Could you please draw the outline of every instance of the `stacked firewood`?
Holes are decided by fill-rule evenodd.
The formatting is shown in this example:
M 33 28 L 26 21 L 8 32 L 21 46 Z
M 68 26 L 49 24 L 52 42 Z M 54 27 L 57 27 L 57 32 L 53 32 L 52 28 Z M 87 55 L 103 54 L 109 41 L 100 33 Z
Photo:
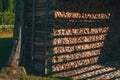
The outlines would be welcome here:
M 53 51 L 54 55 L 52 59 L 52 63 L 54 64 L 52 67 L 53 71 L 60 71 L 64 70 L 71 69 L 86 65 L 90 64 L 95 63 L 98 61 L 98 58 L 100 54 L 101 48 L 103 47 L 104 41 L 104 40 L 109 29 L 108 27 L 100 27 L 96 28 L 98 27 L 94 28 L 86 28 L 70 29 L 56 29 L 55 31 L 55 28 L 52 35 L 56 38 L 53 39 L 53 47 L 54 45 Z
M 84 13 L 80 12 L 82 13 L 78 12 L 71 12 L 59 11 L 55 11 L 54 16 L 55 14 L 55 18 L 75 18 L 88 19 L 109 19 L 110 15 L 111 14 L 106 12 L 106 14 L 102 13 Z
M 106 36 L 109 29 L 109 26 L 103 26 L 101 22 L 99 26 L 98 26 L 96 22 L 100 22 L 105 19 L 109 19 L 110 17 L 110 13 L 108 12 L 105 13 L 99 12 L 97 8 L 101 8 L 99 10 L 102 11 L 108 10 L 103 6 L 103 4 L 101 2 L 93 0 L 91 1 L 86 0 L 79 2 L 78 0 L 74 0 L 68 1 L 67 1 L 60 0 L 56 1 L 56 11 L 54 11 L 54 17 L 56 21 L 55 24 L 52 35 L 53 37 L 53 41 L 52 43 L 54 47 L 52 48 L 53 54 L 52 59 L 50 59 L 52 62 L 52 71 L 57 72 L 57 71 L 61 71 L 73 69 L 83 66 L 95 63 L 97 62 L 102 48 L 104 45 L 104 41 Z M 87 22 L 96 23 L 95 25 L 90 26 Z M 83 24 L 81 28 L 81 26 L 79 22 L 85 22 L 85 27 Z M 78 7 L 78 2 L 80 3 Z M 88 6 L 92 5 L 91 6 L 91 7 Z M 86 6 L 85 4 L 86 2 Z M 96 10 L 96 14 L 95 12 Z M 99 5 L 96 5 L 97 4 Z
M 71 70 L 70 70 L 63 72 L 58 73 L 53 75 L 54 76 L 64 77 L 62 76 L 67 77 L 69 77 L 73 80 L 79 80 L 77 79 L 81 80 L 85 79 L 94 80 L 99 80 L 97 79 L 101 80 L 114 79 L 115 79 L 119 80 L 120 78 L 119 79 L 120 73 L 120 69 L 117 69 L 115 68 L 120 66 L 119 61 L 117 62 L 118 61 L 114 62 L 109 62 L 102 64 L 105 66 L 97 65 L 99 64 L 94 64 L 79 68 Z

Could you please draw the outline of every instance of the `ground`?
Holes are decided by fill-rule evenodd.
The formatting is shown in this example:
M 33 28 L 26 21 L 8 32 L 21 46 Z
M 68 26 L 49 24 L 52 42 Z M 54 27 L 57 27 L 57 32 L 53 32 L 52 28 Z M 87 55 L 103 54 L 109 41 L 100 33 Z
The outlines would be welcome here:
M 12 48 L 13 40 L 13 33 L 11 32 L 4 32 L 0 31 L 0 71 L 1 69 L 0 76 L 0 80 L 61 80 L 57 78 L 50 78 L 37 76 L 33 75 L 35 76 L 32 75 L 24 74 L 12 74 L 8 72 L 10 71 L 6 71 L 6 68 L 5 68 L 7 64 Z

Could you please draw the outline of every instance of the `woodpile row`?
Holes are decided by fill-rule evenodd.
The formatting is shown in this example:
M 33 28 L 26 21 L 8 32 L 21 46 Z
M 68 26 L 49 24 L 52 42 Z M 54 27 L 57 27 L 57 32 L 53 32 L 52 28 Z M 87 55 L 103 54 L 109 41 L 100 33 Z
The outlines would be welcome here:
M 110 17 L 110 13 L 105 13 L 107 14 L 101 13 L 93 13 L 95 14 L 91 13 L 85 13 L 73 12 L 69 12 L 61 11 L 63 12 L 58 11 L 54 11 L 56 12 L 53 14 L 55 14 L 55 18 L 74 18 L 78 19 L 76 18 L 87 19 L 109 19 Z
M 60 36 L 62 38 L 54 38 L 53 41 L 53 45 L 56 47 L 53 47 L 53 51 L 54 55 L 52 61 L 53 64 L 56 64 L 52 66 L 53 71 L 58 71 L 70 69 L 79 67 L 81 66 L 90 64 L 95 63 L 98 61 L 98 58 L 100 54 L 101 48 L 103 47 L 105 38 L 109 29 L 108 27 L 105 27 L 101 28 L 92 28 L 92 32 L 90 28 L 85 28 L 81 29 L 83 28 L 77 29 L 71 29 L 63 30 L 65 29 L 58 30 L 54 30 L 53 35 L 58 36 L 56 37 Z M 86 37 L 86 34 L 90 34 L 88 35 Z M 105 34 L 100 34 L 100 33 L 104 33 Z
M 54 74 L 53 77 L 57 77 L 55 76 L 62 77 L 60 76 L 64 77 L 62 76 L 67 77 L 69 77 L 73 79 L 74 80 L 78 80 L 78 79 L 82 80 L 85 79 L 94 80 L 98 80 L 98 79 L 102 80 L 105 79 L 103 80 L 110 79 L 115 79 L 113 78 L 119 75 L 120 74 L 120 70 L 115 68 L 113 68 L 116 66 L 114 65 L 119 66 L 120 66 L 119 62 L 110 62 L 108 63 L 104 63 L 104 65 L 109 65 L 107 66 L 103 66 L 96 64 L 94 64 L 83 67 L 71 70 L 65 72 L 61 72 L 57 74 Z M 109 67 L 109 66 L 115 66 L 114 67 Z M 118 78 L 115 78 L 116 79 L 120 79 L 120 78 L 116 77 Z

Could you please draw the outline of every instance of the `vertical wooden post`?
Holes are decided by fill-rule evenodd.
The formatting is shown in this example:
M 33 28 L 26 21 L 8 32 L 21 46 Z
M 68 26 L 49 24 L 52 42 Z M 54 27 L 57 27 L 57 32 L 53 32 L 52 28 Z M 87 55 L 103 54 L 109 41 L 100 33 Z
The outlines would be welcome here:
M 47 30 L 49 29 L 47 29 L 48 25 L 48 18 L 49 10 L 48 12 L 49 8 L 48 6 L 49 4 L 49 0 L 46 0 L 46 12 L 45 17 L 46 15 L 45 24 L 45 74 L 46 76 L 48 72 L 47 69 L 47 56 L 48 52 L 47 48 L 48 44 L 47 46 L 48 40 L 47 42 L 48 37 L 47 39 L 48 35 L 47 31 L 48 32 Z
M 32 34 L 31 47 L 31 66 L 33 70 L 34 68 L 34 64 L 33 60 L 34 56 L 34 33 L 35 21 L 35 0 L 33 0 L 33 2 L 32 9 L 33 7 L 32 12 Z

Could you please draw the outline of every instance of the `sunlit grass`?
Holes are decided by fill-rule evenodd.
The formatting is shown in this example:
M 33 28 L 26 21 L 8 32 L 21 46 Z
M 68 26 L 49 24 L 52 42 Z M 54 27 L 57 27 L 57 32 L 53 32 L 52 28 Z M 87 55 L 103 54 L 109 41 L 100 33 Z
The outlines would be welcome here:
M 11 32 L 0 32 L 0 38 L 12 38 L 13 37 L 13 33 Z
M 23 80 L 63 80 L 65 79 L 52 78 L 47 77 L 35 76 L 36 75 L 32 76 L 34 75 L 22 74 L 8 74 L 10 75 L 6 74 L 0 73 L 0 80 L 3 79 L 1 80 L 7 79 L 14 80 L 12 79 Z

